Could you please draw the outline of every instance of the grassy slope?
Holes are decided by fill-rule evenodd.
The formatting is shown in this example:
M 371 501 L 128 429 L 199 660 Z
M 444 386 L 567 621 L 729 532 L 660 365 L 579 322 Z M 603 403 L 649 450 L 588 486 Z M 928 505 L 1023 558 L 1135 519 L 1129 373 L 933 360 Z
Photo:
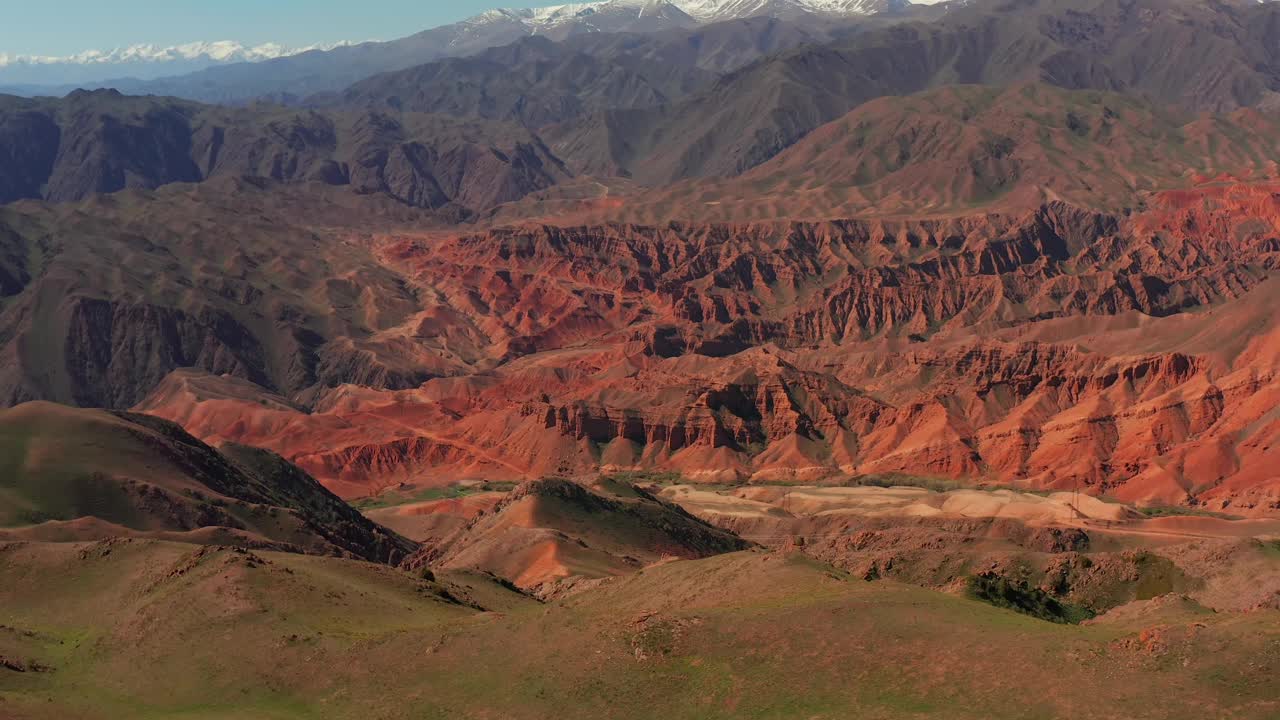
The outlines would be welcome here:
M 662 565 L 546 607 L 521 601 L 471 575 L 454 587 L 503 610 L 486 614 L 440 601 L 440 587 L 364 563 L 265 553 L 250 567 L 244 556 L 218 552 L 179 577 L 164 579 L 173 567 L 189 564 L 190 546 L 137 542 L 113 546 L 25 545 L 0 551 L 0 574 L 13 579 L 0 588 L 0 625 L 0 655 L 22 654 L 57 668 L 49 673 L 0 672 L 0 714 L 7 717 L 476 718 L 611 717 L 728 718 L 814 718 L 1275 717 L 1280 681 L 1266 668 L 1280 661 L 1280 625 L 1274 612 L 1216 616 L 1177 608 L 1150 610 L 1140 620 L 1078 627 L 1049 624 L 958 597 L 893 584 L 856 582 L 806 559 L 750 552 Z M 1150 626 L 1159 627 L 1160 646 L 1138 636 Z
M 353 500 L 350 504 L 362 512 L 394 508 L 404 505 L 435 500 L 461 498 L 478 493 L 497 492 L 508 492 L 517 484 L 513 482 L 486 482 L 477 484 L 463 485 L 456 484 L 443 487 L 417 488 L 406 490 L 391 490 Z
M 196 440 L 172 423 L 143 415 L 72 408 L 39 401 L 0 411 L 0 537 L 26 539 L 82 529 L 81 539 L 118 535 L 196 532 L 209 528 L 224 528 L 251 539 L 254 544 L 273 543 L 323 553 L 346 551 L 368 559 L 399 559 L 416 546 L 371 523 L 300 470 L 270 452 L 229 445 L 219 451 Z M 109 529 L 96 531 L 76 521 L 93 518 L 110 524 Z

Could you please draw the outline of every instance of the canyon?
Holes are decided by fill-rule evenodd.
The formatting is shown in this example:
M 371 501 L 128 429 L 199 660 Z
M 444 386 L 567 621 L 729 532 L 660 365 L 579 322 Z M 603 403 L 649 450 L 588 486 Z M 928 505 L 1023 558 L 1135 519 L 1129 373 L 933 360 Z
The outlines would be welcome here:
M 897 474 L 964 479 L 1042 489 L 1081 489 L 1130 501 L 1262 512 L 1275 510 L 1276 371 L 1279 336 L 1275 321 L 1278 187 L 1264 183 L 1207 182 L 1192 189 L 1153 196 L 1151 209 L 1126 216 L 1095 213 L 1057 202 L 1024 214 L 990 214 L 948 219 L 638 226 L 517 226 L 474 235 L 378 236 L 369 241 L 380 268 L 397 273 L 419 303 L 364 339 L 361 368 L 380 368 L 370 379 L 305 390 L 312 399 L 304 408 L 245 377 L 176 369 L 138 404 L 138 410 L 175 420 L 203 439 L 263 445 L 282 453 L 343 495 L 354 497 L 403 483 L 432 485 L 464 478 L 499 480 L 623 471 L 674 472 L 711 482 L 823 480 Z M 424 367 L 421 383 L 406 387 L 381 368 Z

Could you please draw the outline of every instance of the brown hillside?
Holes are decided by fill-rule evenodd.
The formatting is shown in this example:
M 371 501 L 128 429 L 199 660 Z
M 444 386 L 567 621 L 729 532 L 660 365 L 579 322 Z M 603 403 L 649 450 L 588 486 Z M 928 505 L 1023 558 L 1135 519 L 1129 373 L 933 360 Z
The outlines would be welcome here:
M 730 533 L 718 530 L 641 490 L 614 484 L 591 489 L 565 479 L 545 479 L 524 483 L 489 511 L 483 511 L 452 536 L 428 545 L 406 561 L 407 566 L 429 565 L 435 568 L 476 569 L 491 572 L 541 596 L 555 595 L 572 587 L 575 582 L 629 573 L 663 559 L 697 558 L 744 549 L 749 545 Z
M 242 545 L 348 556 L 395 563 L 413 549 L 413 544 L 370 522 L 295 467 L 268 451 L 232 446 L 217 452 L 168 421 L 141 415 L 69 408 L 48 403 L 29 403 L 0 412 L 0 537 L 79 541 L 119 536 L 144 536 L 201 543 Z

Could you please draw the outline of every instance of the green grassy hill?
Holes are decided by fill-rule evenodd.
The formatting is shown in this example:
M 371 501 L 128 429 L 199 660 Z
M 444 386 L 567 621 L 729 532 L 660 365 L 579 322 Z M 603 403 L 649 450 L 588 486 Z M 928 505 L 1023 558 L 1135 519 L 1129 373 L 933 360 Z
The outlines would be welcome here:
M 553 603 L 542 605 L 471 573 L 426 581 L 389 568 L 346 560 L 133 540 L 83 545 L 9 544 L 0 549 L 0 655 L 35 670 L 0 670 L 0 715 L 10 718 L 725 718 L 1275 718 L 1280 681 L 1272 670 L 1280 659 L 1280 619 L 1275 611 L 1216 615 L 1185 601 L 1153 602 L 1142 611 L 1077 627 L 1049 623 L 952 595 L 892 583 L 859 581 L 801 556 L 748 552 L 663 564 Z
M 39 401 L 0 411 L 0 539 L 87 540 L 130 535 L 351 555 L 375 561 L 397 561 L 413 550 L 416 545 L 369 521 L 302 471 L 270 452 L 237 446 L 216 450 L 189 435 L 175 424 L 146 415 L 71 408 Z

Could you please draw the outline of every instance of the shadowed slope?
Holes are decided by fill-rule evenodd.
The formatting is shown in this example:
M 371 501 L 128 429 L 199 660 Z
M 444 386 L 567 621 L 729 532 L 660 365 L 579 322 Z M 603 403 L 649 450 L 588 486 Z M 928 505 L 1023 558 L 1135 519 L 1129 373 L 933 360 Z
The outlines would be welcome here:
M 126 189 L 151 189 L 171 183 L 196 182 L 215 177 L 252 176 L 297 183 L 312 182 L 347 187 L 358 193 L 384 193 L 410 206 L 432 209 L 450 208 L 454 215 L 480 210 L 554 184 L 568 174 L 534 135 L 516 126 L 422 114 L 294 111 L 262 105 L 249 108 L 224 108 L 165 98 L 123 96 L 113 90 L 77 91 L 62 99 L 22 99 L 0 95 L 0 157 L 8 161 L 0 175 L 0 204 L 30 197 L 63 202 Z
M 868 102 L 842 118 L 817 129 L 766 163 L 732 179 L 691 182 L 625 199 L 621 206 L 593 213 L 615 219 L 687 218 L 691 220 L 736 221 L 857 216 L 864 214 L 915 217 L 972 212 L 980 208 L 1021 208 L 1057 200 L 1106 211 L 1140 208 L 1152 191 L 1178 189 L 1225 174 L 1252 179 L 1280 178 L 1280 119 L 1250 109 L 1185 124 L 1180 118 L 1131 97 L 1101 92 L 1071 91 L 1035 84 L 1008 89 L 980 86 L 953 86 L 906 97 L 882 98 Z
M 403 110 L 516 121 L 533 129 L 606 109 L 649 107 L 673 102 L 764 56 L 803 45 L 827 41 L 854 29 L 840 22 L 788 22 L 770 17 L 757 17 L 690 29 L 655 33 L 586 33 L 556 42 L 542 34 L 465 57 L 455 57 L 369 77 L 341 91 L 307 98 L 307 105 Z
M 431 225 L 432 217 L 377 196 L 358 196 L 327 186 L 286 187 L 220 178 L 197 186 L 170 186 L 154 192 L 128 192 L 73 204 L 22 203 L 0 208 L 0 338 L 4 360 L 0 365 L 0 396 L 5 404 L 40 399 L 87 406 L 123 408 L 135 404 L 173 369 L 190 366 L 234 375 L 294 396 L 306 388 L 352 382 L 385 387 L 414 386 L 448 365 L 413 359 L 414 348 L 379 342 L 378 331 L 399 325 L 416 312 L 417 300 L 398 274 L 380 266 L 363 245 L 364 233 L 389 225 Z M 359 217 L 360 232 L 346 226 Z
M 413 544 L 370 522 L 295 467 L 268 451 L 233 446 L 220 453 L 195 439 L 170 422 L 143 415 L 68 408 L 48 403 L 30 403 L 0 412 L 0 525 L 3 536 L 79 540 L 120 535 L 149 535 L 202 542 L 256 545 L 327 554 L 342 554 L 393 563 L 412 550 Z
M 906 23 L 859 33 L 844 41 L 778 53 L 725 76 L 711 86 L 676 103 L 654 108 L 609 110 L 547 130 L 543 135 L 556 153 L 578 172 L 598 174 L 624 173 L 645 184 L 661 185 L 682 179 L 737 175 L 765 162 L 814 129 L 877 97 L 908 94 L 957 83 L 1001 85 L 1040 81 L 1065 88 L 1121 91 L 1189 111 L 1228 111 L 1243 107 L 1274 105 L 1280 86 L 1280 8 L 1273 3 L 1206 3 L 1195 0 L 1041 0 L 1013 3 L 978 1 L 956 8 L 934 23 Z

